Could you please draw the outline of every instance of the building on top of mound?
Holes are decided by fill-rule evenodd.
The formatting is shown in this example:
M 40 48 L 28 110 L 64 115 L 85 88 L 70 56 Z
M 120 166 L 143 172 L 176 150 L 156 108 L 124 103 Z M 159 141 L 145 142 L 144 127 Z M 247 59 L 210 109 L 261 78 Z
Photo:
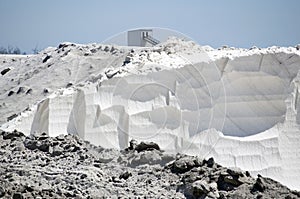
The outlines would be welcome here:
M 129 31 L 128 30 L 127 36 L 128 46 L 138 46 L 143 47 L 152 46 L 156 45 L 160 43 L 160 41 L 154 38 L 153 35 L 153 30 L 151 29 L 137 29 Z

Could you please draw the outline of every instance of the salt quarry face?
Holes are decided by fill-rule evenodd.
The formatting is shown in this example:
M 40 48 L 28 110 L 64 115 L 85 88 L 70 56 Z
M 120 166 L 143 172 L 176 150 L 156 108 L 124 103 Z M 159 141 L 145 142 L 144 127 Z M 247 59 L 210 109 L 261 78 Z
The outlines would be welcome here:
M 300 190 L 300 127 L 299 89 L 300 49 L 292 47 L 279 47 L 242 49 L 225 47 L 214 49 L 208 46 L 200 46 L 191 41 L 186 41 L 176 38 L 172 38 L 154 47 L 127 47 L 98 44 L 83 45 L 67 43 L 46 49 L 37 55 L 23 56 L 0 56 L 1 77 L 0 81 L 1 129 L 7 131 L 18 130 L 28 135 L 46 133 L 51 136 L 63 134 L 74 134 L 94 144 L 107 148 L 125 149 L 131 139 L 155 142 L 168 153 L 183 153 L 207 158 L 212 157 L 219 163 L 225 166 L 247 170 L 253 175 L 259 174 L 272 178 L 293 189 Z

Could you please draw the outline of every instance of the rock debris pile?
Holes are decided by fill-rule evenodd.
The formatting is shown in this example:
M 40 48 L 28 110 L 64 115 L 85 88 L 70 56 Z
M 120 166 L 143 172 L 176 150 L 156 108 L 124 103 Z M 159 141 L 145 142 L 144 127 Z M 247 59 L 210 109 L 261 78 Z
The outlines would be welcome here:
M 63 135 L 55 137 L 48 137 L 45 133 L 38 136 L 26 136 L 22 133 L 17 131 L 11 133 L 0 131 L 0 198 L 64 198 L 68 197 L 79 198 L 142 198 L 156 198 L 160 197 L 167 198 L 300 198 L 300 193 L 289 189 L 277 182 L 259 175 L 257 178 L 251 177 L 249 172 L 238 171 L 223 167 L 215 162 L 213 158 L 206 160 L 196 157 L 179 154 L 171 155 L 163 152 L 156 143 L 137 142 L 132 141 L 127 149 L 120 151 L 113 149 L 106 149 L 95 146 L 73 135 Z

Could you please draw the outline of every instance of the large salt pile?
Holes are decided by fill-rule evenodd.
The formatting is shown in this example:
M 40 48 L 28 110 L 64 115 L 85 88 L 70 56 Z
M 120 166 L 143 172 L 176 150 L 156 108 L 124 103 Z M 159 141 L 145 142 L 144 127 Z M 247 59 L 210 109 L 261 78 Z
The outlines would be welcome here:
M 219 163 L 229 167 L 237 167 L 248 171 L 254 175 L 259 174 L 273 178 L 293 189 L 300 189 L 300 155 L 299 100 L 298 89 L 299 85 L 300 51 L 293 47 L 285 48 L 281 47 L 243 49 L 229 48 L 213 49 L 207 46 L 202 47 L 192 42 L 173 38 L 159 46 L 133 49 L 124 47 L 94 44 L 84 45 L 65 43 L 56 48 L 49 48 L 37 55 L 26 57 L 18 57 L 0 56 L 0 71 L 8 70 L 0 80 L 1 88 L 1 129 L 8 131 L 19 130 L 28 135 L 46 133 L 51 136 L 62 134 L 74 134 L 101 147 L 123 149 L 127 147 L 130 139 L 141 141 L 153 141 L 159 144 L 164 151 L 171 153 L 179 152 L 192 155 L 198 155 L 204 158 L 213 157 Z M 8 116 L 10 121 L 4 122 Z

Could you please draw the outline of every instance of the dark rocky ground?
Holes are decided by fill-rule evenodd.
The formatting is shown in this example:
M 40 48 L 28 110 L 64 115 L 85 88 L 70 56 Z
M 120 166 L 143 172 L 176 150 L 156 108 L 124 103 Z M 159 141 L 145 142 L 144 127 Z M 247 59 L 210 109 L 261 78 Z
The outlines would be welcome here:
M 0 198 L 118 198 L 236 198 L 300 198 L 300 193 L 289 189 L 274 180 L 260 176 L 256 178 L 251 177 L 248 172 L 233 170 L 218 165 L 213 159 L 203 160 L 199 158 L 180 154 L 174 155 L 168 155 L 159 150 L 159 146 L 153 143 L 131 143 L 131 147 L 123 151 L 97 147 L 72 135 L 53 137 L 49 137 L 45 135 L 27 137 L 19 132 L 8 133 L 0 131 Z

